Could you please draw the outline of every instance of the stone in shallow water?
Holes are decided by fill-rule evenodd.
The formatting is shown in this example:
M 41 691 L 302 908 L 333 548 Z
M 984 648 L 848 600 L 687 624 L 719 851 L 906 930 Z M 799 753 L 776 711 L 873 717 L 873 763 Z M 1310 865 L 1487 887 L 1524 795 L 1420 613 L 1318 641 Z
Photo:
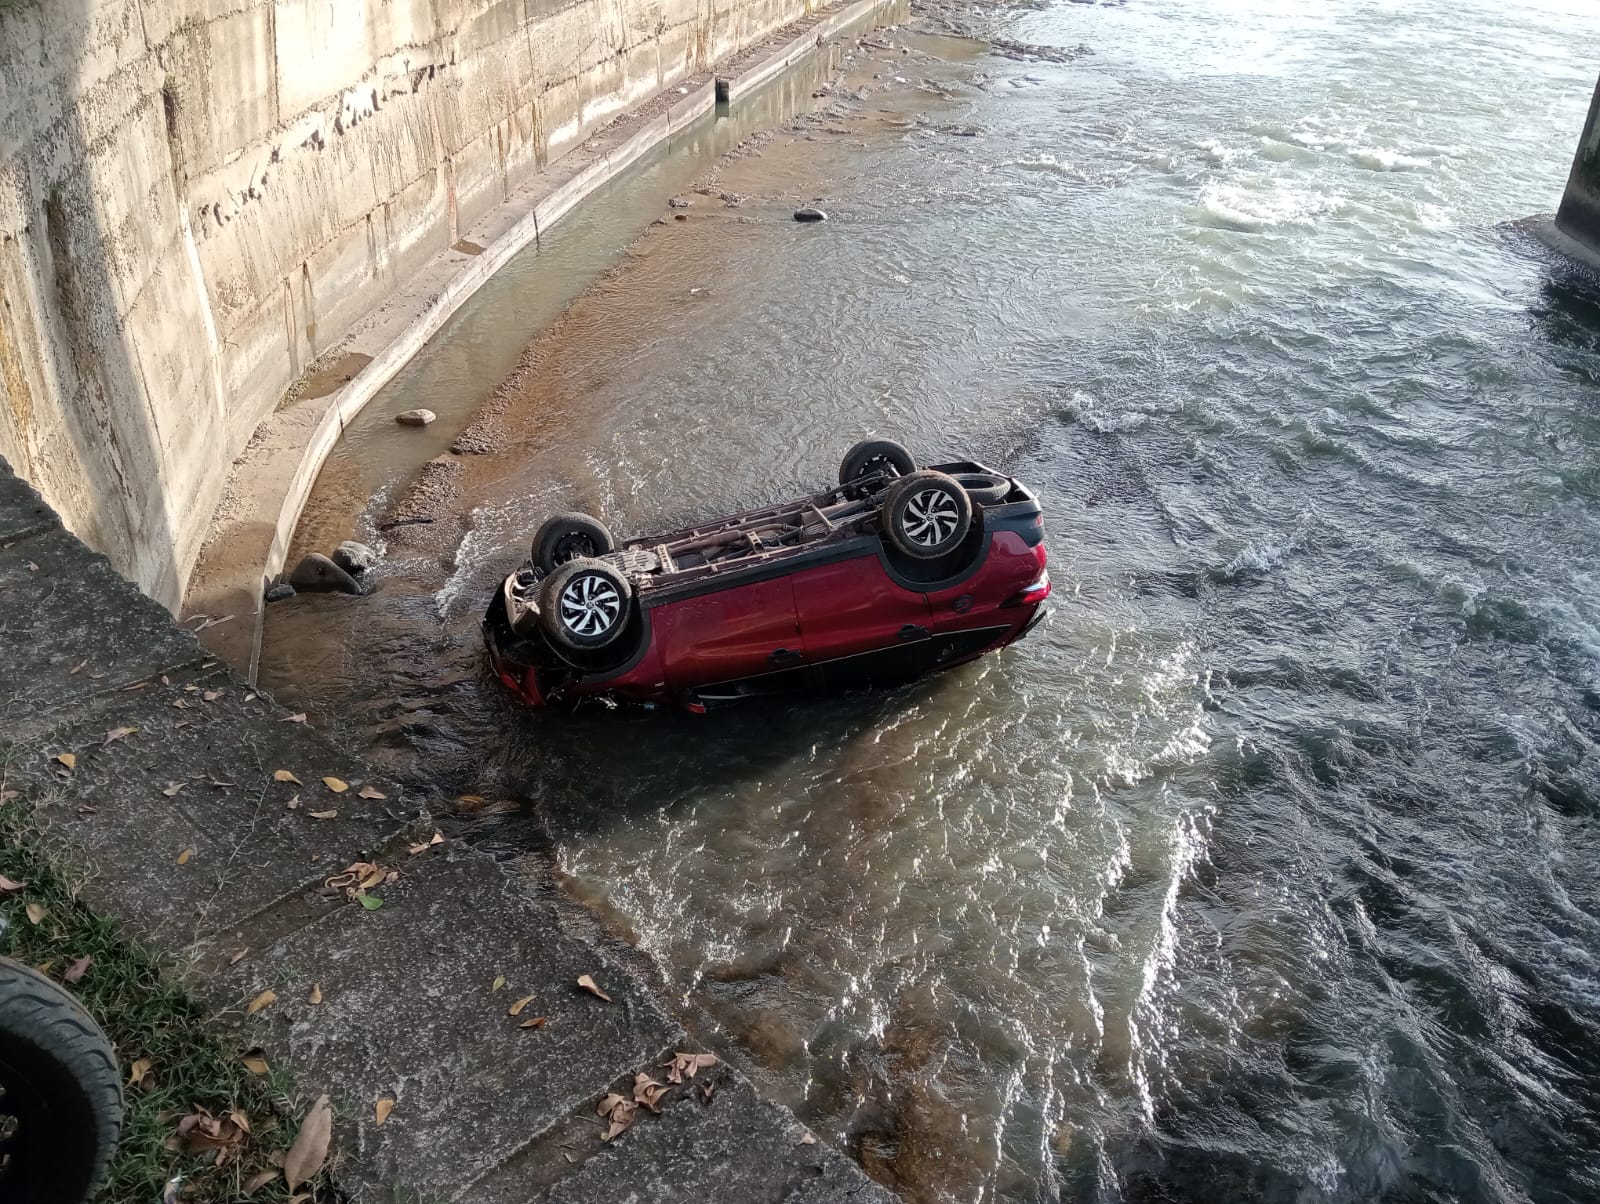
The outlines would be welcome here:
M 827 220 L 827 215 L 819 209 L 807 206 L 794 210 L 793 219 L 798 222 L 819 222 Z
M 302 560 L 289 577 L 289 584 L 300 592 L 341 592 L 358 595 L 362 592 L 354 578 L 330 559 L 320 554 L 312 553 Z
M 405 425 L 422 427 L 433 423 L 437 416 L 433 411 L 423 408 L 419 408 L 400 413 L 396 417 L 396 422 Z
M 335 548 L 331 556 L 333 563 L 354 577 L 373 569 L 379 561 L 378 554 L 370 547 L 358 541 L 351 540 L 343 542 Z

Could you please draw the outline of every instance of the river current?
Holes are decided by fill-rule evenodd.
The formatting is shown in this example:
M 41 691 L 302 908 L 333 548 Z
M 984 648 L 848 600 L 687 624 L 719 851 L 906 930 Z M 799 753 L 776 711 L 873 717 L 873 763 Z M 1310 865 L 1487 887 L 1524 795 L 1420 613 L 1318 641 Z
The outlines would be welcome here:
M 646 175 L 650 214 L 604 235 L 606 271 L 550 323 L 529 318 L 487 383 L 424 357 L 331 467 L 364 535 L 417 465 L 397 465 L 389 415 L 430 389 L 465 414 L 533 339 L 495 454 L 466 458 L 461 533 L 445 546 L 393 547 L 368 598 L 301 598 L 269 610 L 262 681 L 427 790 L 491 799 L 462 805 L 464 831 L 508 857 L 536 848 L 615 932 L 655 958 L 671 991 L 758 1083 L 910 1201 L 1593 1201 L 1600 1188 L 1600 303 L 1502 226 L 1557 201 L 1595 77 L 1600 7 L 1577 0 L 1129 0 L 1041 5 L 972 17 L 1000 37 L 1073 55 L 1001 57 L 976 44 L 907 36 L 903 63 L 781 139 L 722 166 L 715 187 L 746 198 L 736 209 L 696 193 L 684 220 L 640 231 L 677 183 Z M 1033 484 L 1044 502 L 1056 592 L 1052 619 L 1008 652 L 896 691 L 753 705 L 708 714 L 518 712 L 483 673 L 476 624 L 488 592 L 550 510 L 585 508 L 630 532 L 778 498 L 828 480 L 849 443 L 876 432 L 929 458 L 971 453 Z M 533 315 L 553 285 L 533 270 L 518 284 Z M 788 210 L 819 197 L 831 220 L 799 227 Z

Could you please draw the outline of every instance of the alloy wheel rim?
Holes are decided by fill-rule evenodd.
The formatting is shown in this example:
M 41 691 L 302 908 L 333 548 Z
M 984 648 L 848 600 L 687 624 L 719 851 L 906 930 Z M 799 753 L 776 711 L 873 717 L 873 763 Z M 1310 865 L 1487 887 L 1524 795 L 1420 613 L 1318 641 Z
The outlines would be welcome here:
M 621 612 L 621 596 L 615 585 L 598 574 L 587 573 L 577 577 L 563 589 L 560 601 L 561 619 L 567 629 L 580 636 L 597 636 L 609 630 L 616 622 Z
M 907 538 L 922 547 L 935 547 L 949 540 L 958 526 L 959 512 L 954 498 L 944 489 L 928 488 L 915 493 L 908 502 L 904 515 L 903 525 Z

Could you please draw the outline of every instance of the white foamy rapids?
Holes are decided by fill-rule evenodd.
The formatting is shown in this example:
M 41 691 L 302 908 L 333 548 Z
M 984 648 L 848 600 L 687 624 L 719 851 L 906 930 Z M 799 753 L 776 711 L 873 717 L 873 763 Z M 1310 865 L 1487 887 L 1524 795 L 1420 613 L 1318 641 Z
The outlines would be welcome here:
M 1318 219 L 1338 212 L 1346 205 L 1346 199 L 1342 195 L 1277 185 L 1265 188 L 1236 185 L 1208 184 L 1201 190 L 1195 212 L 1197 219 L 1203 224 L 1250 232 L 1257 232 L 1288 226 L 1313 226 Z
M 1128 171 L 1121 172 L 1089 169 L 1070 160 L 1062 160 L 1047 152 L 1028 158 L 1007 160 L 1000 166 L 1034 173 L 1047 174 L 1078 183 L 1101 184 L 1116 184 L 1126 180 Z
M 1130 410 L 1112 414 L 1104 412 L 1098 400 L 1089 394 L 1080 391 L 1074 393 L 1063 407 L 1063 416 L 1090 431 L 1101 434 L 1118 434 L 1137 430 L 1145 426 L 1149 420 L 1148 415 L 1140 411 Z
M 1250 542 L 1224 566 L 1219 575 L 1222 581 L 1234 581 L 1243 576 L 1265 574 L 1285 562 L 1298 548 L 1301 534 L 1298 530 L 1290 534 L 1276 536 L 1263 540 Z
M 1354 148 L 1348 154 L 1353 163 L 1368 170 L 1381 172 L 1417 170 L 1432 167 L 1431 162 L 1427 159 L 1405 154 L 1398 151 L 1378 148 Z

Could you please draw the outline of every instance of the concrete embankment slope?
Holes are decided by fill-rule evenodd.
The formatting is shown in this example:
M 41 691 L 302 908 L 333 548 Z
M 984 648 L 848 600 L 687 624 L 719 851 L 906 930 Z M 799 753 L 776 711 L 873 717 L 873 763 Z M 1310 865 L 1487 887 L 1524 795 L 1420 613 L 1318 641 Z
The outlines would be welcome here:
M 168 608 L 178 605 L 232 462 L 289 387 L 353 325 L 535 174 L 630 106 L 746 47 L 809 10 L 803 0 L 124 0 L 6 0 L 0 13 L 0 453 L 62 513 L 67 525 Z
M 654 1201 L 892 1204 L 892 1197 L 724 1064 L 702 1071 L 608 1144 L 594 1106 L 610 1090 L 631 1097 L 637 1072 L 665 1080 L 663 1064 L 692 1044 L 623 959 L 582 934 L 575 906 L 551 888 L 452 841 L 430 844 L 427 803 L 382 780 L 206 655 L 196 640 L 61 527 L 50 510 L 0 462 L 0 756 L 4 785 L 31 805 L 55 854 L 83 873 L 85 899 L 188 967 L 189 985 L 226 1034 L 294 1072 L 302 1106 L 325 1090 L 336 1103 L 337 1180 L 353 1201 L 585 1202 Z M 356 860 L 398 872 L 369 891 L 383 903 L 372 911 L 326 883 Z M 587 974 L 612 998 L 607 1002 L 576 986 Z M 270 989 L 277 1001 L 247 1016 L 247 1003 Z M 395 1104 L 380 1127 L 374 1110 L 380 1098 Z M 516 1018 L 511 1002 L 533 996 Z

